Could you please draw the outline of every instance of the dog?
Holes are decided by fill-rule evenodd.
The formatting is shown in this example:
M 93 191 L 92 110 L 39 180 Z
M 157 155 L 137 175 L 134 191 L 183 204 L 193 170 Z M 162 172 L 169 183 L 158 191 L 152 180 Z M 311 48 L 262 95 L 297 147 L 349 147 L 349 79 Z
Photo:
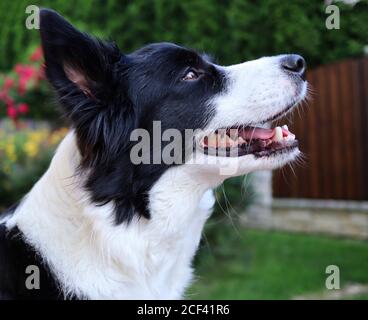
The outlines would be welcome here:
M 207 56 L 172 43 L 157 43 L 148 45 L 130 54 L 122 53 L 114 43 L 100 40 L 78 30 L 57 13 L 48 9 L 40 9 L 40 32 L 47 78 L 55 92 L 64 115 L 70 123 L 71 129 L 59 146 L 47 171 L 24 198 L 1 216 L 0 231 L 0 299 L 181 299 L 192 280 L 193 269 L 191 263 L 199 244 L 203 227 L 210 215 L 215 201 L 212 190 L 227 178 L 241 175 L 257 170 L 275 169 L 295 160 L 300 154 L 297 140 L 287 127 L 268 128 L 267 124 L 289 112 L 306 97 L 308 83 L 305 79 L 306 62 L 300 55 L 290 54 L 262 58 L 230 66 L 221 66 L 214 63 Z M 132 139 L 132 133 L 139 128 L 151 135 L 158 121 L 162 132 L 173 129 L 183 134 L 186 129 L 194 130 L 194 148 L 188 148 L 186 142 L 175 143 L 185 155 L 174 158 L 183 162 L 134 163 L 130 154 L 139 141 Z M 148 144 L 148 158 L 163 154 L 151 140 Z M 171 143 L 169 139 L 162 142 L 165 147 Z M 236 137 L 231 136 L 230 131 L 235 131 Z

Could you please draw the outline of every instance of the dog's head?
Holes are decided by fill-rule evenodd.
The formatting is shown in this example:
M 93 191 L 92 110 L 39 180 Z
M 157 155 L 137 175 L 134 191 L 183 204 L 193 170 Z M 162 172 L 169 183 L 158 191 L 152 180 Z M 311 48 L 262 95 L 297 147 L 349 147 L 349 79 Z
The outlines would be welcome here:
M 136 212 L 147 217 L 147 193 L 164 172 L 173 165 L 190 165 L 210 174 L 227 177 L 246 173 L 253 170 L 276 168 L 296 158 L 299 152 L 296 140 L 286 127 L 270 129 L 265 128 L 264 124 L 285 114 L 306 96 L 307 85 L 304 79 L 305 65 L 304 59 L 297 55 L 283 55 L 264 58 L 227 67 L 217 65 L 195 51 L 168 43 L 150 44 L 130 54 L 123 54 L 115 44 L 99 40 L 77 30 L 59 15 L 51 10 L 41 10 L 40 29 L 48 79 L 56 91 L 65 114 L 74 128 L 81 157 L 81 169 L 89 173 L 85 185 L 95 203 L 115 202 L 118 222 L 131 219 Z M 137 164 L 131 155 L 140 142 L 143 149 L 135 154 L 147 160 Z M 173 159 L 172 164 L 165 161 L 165 147 L 170 147 L 166 157 Z M 180 133 L 180 139 L 173 141 L 174 133 Z M 147 134 L 137 134 L 136 129 L 143 129 Z M 159 137 L 155 136 L 155 125 L 159 127 Z M 229 166 L 234 169 L 228 171 L 218 170 Z M 142 142 L 146 136 L 148 141 Z

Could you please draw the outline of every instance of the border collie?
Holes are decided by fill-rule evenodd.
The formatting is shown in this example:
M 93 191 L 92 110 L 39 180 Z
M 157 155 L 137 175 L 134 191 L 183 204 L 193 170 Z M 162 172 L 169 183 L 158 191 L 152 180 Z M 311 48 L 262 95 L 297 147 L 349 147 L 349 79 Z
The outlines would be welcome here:
M 102 41 L 79 31 L 53 10 L 41 9 L 40 14 L 40 32 L 45 61 L 46 75 L 56 93 L 60 105 L 72 128 L 58 148 L 47 171 L 24 198 L 0 217 L 0 299 L 181 299 L 192 278 L 191 263 L 199 244 L 202 230 L 214 204 L 213 189 L 229 177 L 242 175 L 255 170 L 276 169 L 296 159 L 300 153 L 296 139 L 286 126 L 270 129 L 266 124 L 286 114 L 306 96 L 305 60 L 299 55 L 291 54 L 268 57 L 231 66 L 219 66 L 195 51 L 170 43 L 150 44 L 130 54 L 122 53 L 114 43 Z M 131 150 L 139 143 L 130 137 L 135 129 L 142 129 L 152 135 L 154 122 L 159 122 L 162 131 L 173 129 L 183 134 L 186 129 L 194 130 L 194 148 L 187 148 L 187 141 L 175 144 L 183 151 L 182 163 L 152 162 L 137 164 L 131 160 Z M 39 283 L 30 289 L 26 279 L 37 272 Z M 147 157 L 163 152 L 150 141 Z M 163 147 L 171 144 L 170 139 L 162 140 Z M 235 131 L 235 138 L 229 131 Z

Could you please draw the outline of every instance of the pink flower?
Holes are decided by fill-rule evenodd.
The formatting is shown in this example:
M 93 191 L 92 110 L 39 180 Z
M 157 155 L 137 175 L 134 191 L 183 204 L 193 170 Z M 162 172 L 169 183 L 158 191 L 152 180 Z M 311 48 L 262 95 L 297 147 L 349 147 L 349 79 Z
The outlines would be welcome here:
M 19 80 L 18 93 L 21 97 L 22 96 L 26 93 L 27 81 L 25 78 L 20 78 Z
M 24 68 L 24 72 L 22 76 L 26 79 L 28 80 L 32 78 L 37 72 L 35 68 L 32 66 L 25 66 Z
M 33 61 L 37 61 L 41 60 L 41 59 L 43 55 L 43 53 L 41 47 L 38 47 L 33 53 L 30 58 L 32 62 Z
M 15 66 L 15 70 L 18 74 L 21 79 L 25 79 L 27 81 L 33 77 L 36 73 L 37 72 L 35 68 L 33 66 L 18 64 Z
M 5 77 L 4 84 L 4 90 L 6 91 L 12 88 L 14 84 L 14 80 L 8 77 Z
M 0 93 L 0 100 L 6 101 L 5 100 L 8 94 L 5 90 L 1 90 Z
M 9 106 L 8 104 L 7 113 L 8 117 L 14 120 L 15 118 L 16 120 L 17 114 L 17 110 L 13 107 L 15 106 Z
M 14 68 L 15 72 L 19 74 L 21 74 L 23 70 L 23 65 L 21 64 L 16 64 Z
M 4 99 L 3 99 L 5 103 L 6 103 L 9 108 L 9 106 L 13 107 L 14 105 L 14 101 L 12 97 L 6 94 L 4 97 Z
M 38 70 L 33 66 L 18 64 L 15 67 L 15 71 L 18 73 L 19 77 L 19 82 L 18 91 L 19 95 L 23 96 L 26 92 L 28 82 L 29 82 L 33 77 L 36 81 L 38 77 Z
M 20 103 L 17 108 L 17 109 L 20 114 L 24 114 L 29 112 L 29 108 L 28 104 L 24 103 Z

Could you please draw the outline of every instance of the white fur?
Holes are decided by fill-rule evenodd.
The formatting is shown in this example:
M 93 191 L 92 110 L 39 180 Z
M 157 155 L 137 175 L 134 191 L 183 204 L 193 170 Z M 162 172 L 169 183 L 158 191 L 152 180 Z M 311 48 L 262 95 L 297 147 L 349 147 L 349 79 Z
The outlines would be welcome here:
M 199 181 L 187 170 L 176 168 L 167 171 L 154 186 L 150 193 L 150 204 L 151 220 L 136 219 L 129 225 L 114 226 L 111 205 L 97 207 L 89 203 L 87 196 L 81 188 L 77 179 L 73 177 L 79 158 L 74 135 L 70 133 L 59 147 L 49 169 L 23 201 L 7 224 L 9 228 L 15 225 L 26 235 L 27 239 L 47 260 L 56 276 L 61 283 L 65 294 L 76 293 L 80 298 L 99 299 L 157 299 L 180 298 L 191 279 L 191 262 L 199 242 L 203 226 L 211 211 L 214 201 L 213 193 L 203 181 Z
M 0 224 L 3 224 L 7 222 L 10 217 L 10 215 L 6 215 L 0 219 Z
M 284 55 L 270 57 L 265 57 L 255 60 L 239 64 L 226 67 L 220 67 L 225 73 L 230 82 L 229 88 L 219 95 L 215 97 L 211 103 L 215 108 L 215 116 L 208 126 L 208 130 L 215 130 L 220 128 L 253 124 L 254 125 L 264 121 L 281 112 L 288 106 L 299 102 L 305 97 L 307 89 L 307 82 L 301 84 L 301 80 L 297 81 L 283 70 L 280 62 Z
M 168 169 L 154 185 L 149 193 L 150 220 L 134 218 L 130 224 L 114 225 L 114 217 L 111 203 L 98 208 L 89 202 L 88 195 L 82 188 L 83 177 L 75 175 L 80 158 L 73 131 L 60 144 L 48 170 L 24 199 L 12 217 L 6 221 L 8 229 L 17 225 L 26 237 L 27 241 L 35 247 L 47 261 L 60 283 L 65 296 L 76 294 L 79 298 L 98 299 L 173 299 L 183 297 L 185 288 L 190 284 L 192 277 L 191 262 L 198 246 L 204 224 L 210 214 L 214 201 L 212 190 L 226 178 L 261 169 L 273 169 L 293 160 L 298 154 L 298 150 L 273 157 L 256 159 L 252 154 L 237 158 L 217 158 L 197 153 L 186 164 Z M 303 96 L 303 92 L 298 93 L 295 84 L 283 74 L 278 66 L 277 58 L 265 58 L 235 66 L 224 68 L 231 79 L 229 90 L 213 100 L 217 113 L 208 128 L 214 128 L 261 121 L 264 116 L 279 112 L 288 103 Z

